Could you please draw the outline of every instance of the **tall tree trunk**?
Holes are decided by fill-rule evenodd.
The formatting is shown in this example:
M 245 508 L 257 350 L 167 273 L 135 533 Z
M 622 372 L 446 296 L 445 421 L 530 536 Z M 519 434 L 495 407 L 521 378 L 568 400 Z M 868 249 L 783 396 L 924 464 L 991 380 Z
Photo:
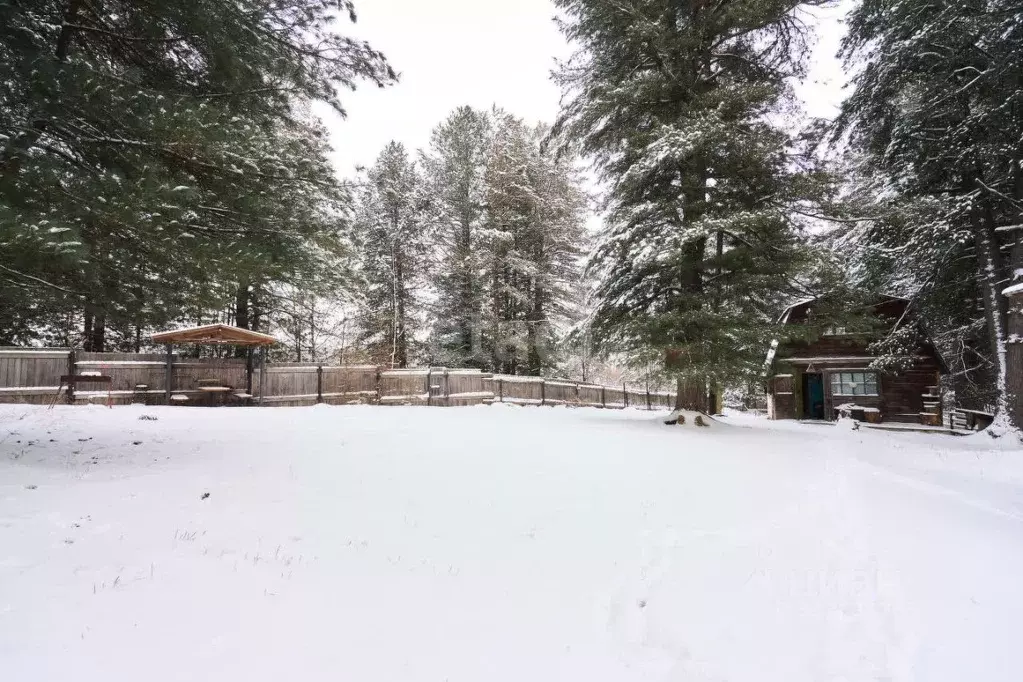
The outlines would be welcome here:
M 1007 415 L 1013 427 L 1023 430 L 1023 292 L 1008 297 L 1007 303 L 1009 308 L 1006 365 L 1006 399 Z M 1023 269 L 1023 240 L 1017 239 L 1013 252 L 1013 264 L 1017 272 Z M 1013 280 L 1014 285 L 1023 283 L 1023 275 Z
M 704 281 L 703 273 L 708 237 L 702 237 L 685 244 L 682 248 L 679 275 L 680 288 L 684 293 L 683 305 L 686 309 L 696 311 L 703 307 Z M 679 176 L 685 188 L 683 195 L 684 204 L 677 218 L 677 230 L 682 231 L 690 224 L 699 220 L 706 208 L 708 172 L 703 163 L 695 163 L 695 167 L 691 169 L 684 167 L 679 168 Z M 706 380 L 683 373 L 677 377 L 677 391 L 675 409 L 707 412 Z M 678 338 L 681 343 L 689 343 L 684 329 L 679 331 Z
M 309 314 L 310 332 L 310 358 L 311 362 L 317 362 L 316 328 L 315 325 L 315 301 L 311 305 Z
M 101 310 L 97 310 L 94 317 L 92 333 L 91 350 L 94 352 L 105 352 L 105 311 Z
M 93 329 L 94 317 L 91 309 L 87 306 L 84 313 L 82 342 L 83 350 L 90 352 L 92 351 Z
M 677 392 L 675 404 L 675 409 L 702 412 L 707 412 L 707 399 L 705 383 L 703 380 L 684 377 L 677 377 Z
M 1008 330 L 1006 362 L 1006 393 L 1007 415 L 1013 427 L 1023 430 L 1023 291 L 1011 296 L 1005 301 L 1008 313 L 1007 332 Z M 1010 258 L 1010 285 L 1023 284 L 1023 236 L 1017 230 Z M 1013 194 L 1017 206 L 1023 206 L 1023 153 L 1017 155 L 1012 166 Z M 1023 211 L 1017 211 L 1017 221 L 1023 224 Z
M 503 361 L 501 313 L 502 308 L 501 279 L 501 269 L 499 261 L 496 256 L 492 266 L 491 297 L 491 336 L 492 346 L 491 351 L 492 357 L 491 361 L 494 372 L 503 373 Z
M 395 326 L 394 332 L 395 336 L 394 362 L 400 368 L 406 368 L 408 364 L 408 357 L 406 321 L 406 300 L 407 293 L 404 286 L 404 269 L 402 260 L 399 256 L 396 260 L 395 287 L 395 299 L 396 309 L 394 322 Z
M 463 216 L 461 221 L 460 242 L 458 250 L 460 267 L 462 316 L 460 320 L 460 333 L 461 355 L 474 365 L 475 357 L 473 342 L 475 310 L 474 299 L 474 275 L 472 268 L 471 222 L 467 216 Z
M 536 321 L 532 321 L 528 323 L 527 338 L 527 347 L 528 351 L 527 360 L 527 373 L 534 376 L 540 376 L 543 372 L 543 364 L 538 341 L 540 337 L 540 323 Z
M 690 308 L 695 310 L 702 306 L 699 298 L 703 292 L 703 280 L 702 273 L 703 255 L 706 248 L 706 238 L 702 238 L 685 247 L 683 263 L 680 279 L 682 287 L 696 301 Z M 677 391 L 675 409 L 680 409 L 707 412 L 706 380 L 702 378 L 683 375 L 677 377 Z M 684 331 L 679 337 L 684 339 Z
M 249 322 L 251 326 L 247 327 L 253 331 L 260 331 L 263 319 L 263 302 L 261 296 L 261 287 L 257 284 L 252 284 L 249 296 Z
M 995 227 L 988 213 L 975 203 L 971 211 L 971 219 L 973 227 L 984 302 L 984 309 L 996 378 L 995 388 L 997 393 L 996 414 L 1007 415 L 1008 410 L 1007 395 L 1007 309 L 1005 297 L 1001 295 L 1001 290 L 1005 288 L 1005 276 Z M 985 200 L 978 196 L 977 202 Z
M 235 326 L 242 329 L 250 329 L 250 298 L 249 283 L 247 279 L 243 279 L 239 284 L 236 291 L 234 308 Z M 235 347 L 235 357 L 241 358 L 249 355 L 245 347 Z

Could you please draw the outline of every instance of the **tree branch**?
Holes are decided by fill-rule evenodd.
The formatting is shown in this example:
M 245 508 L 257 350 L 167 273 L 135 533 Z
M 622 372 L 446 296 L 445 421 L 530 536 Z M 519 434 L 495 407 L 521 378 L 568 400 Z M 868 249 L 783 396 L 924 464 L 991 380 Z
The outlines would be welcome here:
M 81 298 L 81 295 L 37 277 L 0 265 L 0 269 L 13 274 L 45 286 L 49 287 L 76 297 Z

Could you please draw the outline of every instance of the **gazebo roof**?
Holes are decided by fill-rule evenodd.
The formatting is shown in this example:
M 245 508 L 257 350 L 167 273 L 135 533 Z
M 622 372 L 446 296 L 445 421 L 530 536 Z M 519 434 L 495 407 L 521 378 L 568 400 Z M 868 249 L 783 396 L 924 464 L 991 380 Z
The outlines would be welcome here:
M 266 346 L 278 343 L 275 338 L 266 334 L 222 324 L 212 324 L 203 326 L 173 330 L 152 334 L 151 339 L 154 343 L 163 344 L 185 344 L 220 345 L 253 346 Z

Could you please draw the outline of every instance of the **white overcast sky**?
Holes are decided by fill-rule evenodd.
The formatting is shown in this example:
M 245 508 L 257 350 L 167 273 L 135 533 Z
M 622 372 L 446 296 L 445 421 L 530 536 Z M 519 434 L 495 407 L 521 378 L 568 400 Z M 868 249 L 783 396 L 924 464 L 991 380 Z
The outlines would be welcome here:
M 386 90 L 364 85 L 343 99 L 349 117 L 344 121 L 329 112 L 321 111 L 331 131 L 336 168 L 341 176 L 350 176 L 357 164 L 370 165 L 387 141 L 398 140 L 413 150 L 428 145 L 431 129 L 456 107 L 465 104 L 484 109 L 496 104 L 529 121 L 552 121 L 558 113 L 559 91 L 549 78 L 556 58 L 567 58 L 570 49 L 553 23 L 554 8 L 550 0 L 357 0 L 358 22 L 354 27 L 346 22 L 338 27 L 344 33 L 366 39 L 376 48 L 384 52 L 402 80 Z M 843 30 L 840 21 L 844 7 L 819 12 L 818 43 L 813 55 L 810 77 L 798 90 L 812 116 L 830 116 L 841 98 L 844 78 L 835 56 Z

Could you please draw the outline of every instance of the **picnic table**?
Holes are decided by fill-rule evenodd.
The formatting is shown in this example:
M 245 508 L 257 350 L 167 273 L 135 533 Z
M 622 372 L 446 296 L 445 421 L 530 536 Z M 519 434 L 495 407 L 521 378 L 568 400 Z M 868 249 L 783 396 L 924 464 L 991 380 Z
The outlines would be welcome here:
M 197 389 L 202 395 L 204 399 L 204 403 L 209 406 L 221 406 L 227 404 L 230 398 L 241 404 L 249 404 L 253 396 L 243 389 L 226 385 L 219 379 L 197 380 Z
M 210 406 L 217 406 L 226 403 L 226 394 L 234 392 L 234 388 L 223 384 L 220 380 L 198 380 L 197 385 L 198 390 L 202 393 L 205 398 L 205 403 Z

